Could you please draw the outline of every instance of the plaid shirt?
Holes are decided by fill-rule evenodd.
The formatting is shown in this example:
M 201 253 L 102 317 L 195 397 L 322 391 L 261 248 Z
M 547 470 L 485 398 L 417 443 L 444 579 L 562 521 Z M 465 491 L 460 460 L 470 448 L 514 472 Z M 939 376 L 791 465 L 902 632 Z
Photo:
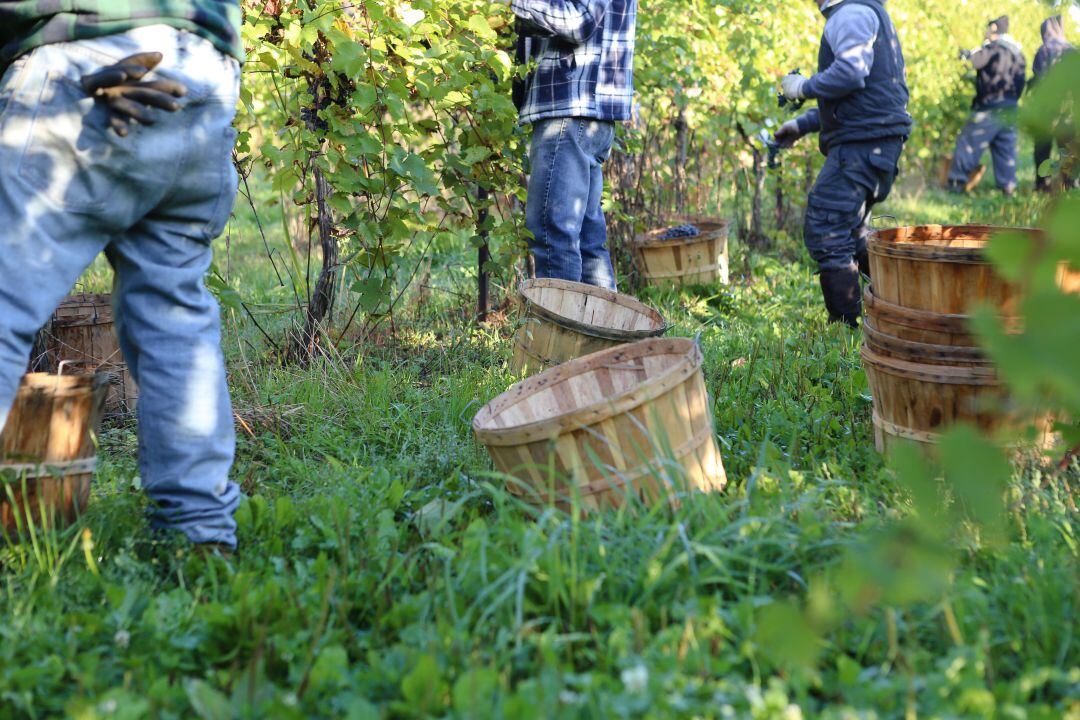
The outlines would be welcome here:
M 0 71 L 17 57 L 41 45 L 89 39 L 123 32 L 142 26 L 162 24 L 190 31 L 208 39 L 224 53 L 243 59 L 243 49 L 240 38 L 241 11 L 237 0 L 79 0 L 0 0 Z
M 512 0 L 511 8 L 528 31 L 520 36 L 518 58 L 536 62 L 535 70 L 531 73 L 520 112 L 521 123 L 529 123 L 548 118 L 571 117 L 590 118 L 608 121 L 627 121 L 631 119 L 633 95 L 633 61 L 637 0 Z

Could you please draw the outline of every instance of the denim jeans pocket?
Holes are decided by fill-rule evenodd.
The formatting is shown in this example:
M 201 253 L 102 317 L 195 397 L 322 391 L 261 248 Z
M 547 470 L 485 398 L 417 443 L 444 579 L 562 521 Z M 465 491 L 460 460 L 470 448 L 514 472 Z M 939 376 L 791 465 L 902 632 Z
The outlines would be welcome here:
M 9 124 L 18 128 L 19 137 L 9 137 L 17 131 L 14 127 L 5 133 L 5 142 L 16 142 L 21 150 L 18 162 L 18 174 L 22 181 L 63 210 L 83 214 L 99 213 L 116 189 L 118 171 L 126 166 L 134 138 L 113 138 L 107 128 L 107 115 L 104 106 L 88 96 L 74 79 L 50 70 L 45 72 L 40 86 L 31 89 L 38 94 L 29 102 L 14 102 L 9 113 L 23 115 L 25 122 Z

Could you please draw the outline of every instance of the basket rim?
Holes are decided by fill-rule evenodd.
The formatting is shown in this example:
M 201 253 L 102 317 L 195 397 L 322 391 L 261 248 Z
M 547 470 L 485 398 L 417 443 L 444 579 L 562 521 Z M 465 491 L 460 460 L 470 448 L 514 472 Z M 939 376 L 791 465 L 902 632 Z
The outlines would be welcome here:
M 617 341 L 634 341 L 663 335 L 669 328 L 667 321 L 659 311 L 647 305 L 636 298 L 619 292 L 583 283 L 551 278 L 538 278 L 523 281 L 519 286 L 519 294 L 526 303 L 526 312 L 537 315 L 562 327 L 588 336 Z M 621 330 L 590 325 L 563 315 L 545 306 L 527 294 L 530 290 L 552 288 L 584 295 L 597 297 L 633 311 L 650 319 L 657 327 L 645 330 Z
M 473 419 L 472 428 L 479 441 L 487 446 L 515 446 L 557 437 L 569 431 L 591 426 L 646 403 L 674 388 L 700 370 L 704 359 L 695 340 L 687 338 L 651 338 L 634 343 L 619 346 L 569 361 L 519 382 L 484 405 Z M 503 428 L 493 427 L 489 421 L 506 409 L 566 380 L 609 362 L 619 362 L 654 354 L 660 347 L 668 350 L 667 354 L 682 355 L 679 360 L 645 384 L 630 388 L 590 404 L 556 416 Z
M 38 372 L 24 374 L 18 392 L 52 391 L 56 394 L 74 394 L 86 391 L 93 392 L 110 384 L 111 374 L 106 372 L 61 375 L 53 373 Z
M 1029 234 L 1034 240 L 1043 237 L 1043 232 L 1036 228 L 1016 226 L 998 226 L 982 224 L 966 224 L 954 225 L 924 224 L 873 230 L 867 240 L 869 253 L 888 257 L 934 261 L 958 262 L 974 264 L 989 264 L 989 260 L 985 255 L 985 247 L 991 236 L 1000 232 Z M 974 247 L 950 247 L 940 238 L 946 231 L 961 236 L 967 235 L 980 243 Z M 918 239 L 911 239 L 914 234 Z
M 671 225 L 654 229 L 637 235 L 629 242 L 630 248 L 643 249 L 674 247 L 697 244 L 713 240 L 716 236 L 726 239 L 730 231 L 731 224 L 729 220 L 721 218 L 706 218 L 685 217 L 673 219 L 673 222 L 680 222 L 694 224 L 701 232 L 697 236 L 662 239 L 660 235 L 670 229 Z M 708 229 L 700 226 L 709 226 Z

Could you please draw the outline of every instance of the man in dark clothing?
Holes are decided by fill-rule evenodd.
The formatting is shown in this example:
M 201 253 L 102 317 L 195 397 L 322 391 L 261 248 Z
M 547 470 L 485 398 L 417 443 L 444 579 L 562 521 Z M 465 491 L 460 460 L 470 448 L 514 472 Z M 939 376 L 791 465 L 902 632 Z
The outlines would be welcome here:
M 986 150 L 991 149 L 997 187 L 1007 195 L 1013 195 L 1017 185 L 1017 151 L 1018 137 L 1016 110 L 1026 82 L 1026 59 L 1019 44 L 1008 35 L 1009 20 L 1006 15 L 988 23 L 985 45 L 975 51 L 962 51 L 961 56 L 969 61 L 976 71 L 976 94 L 973 104 L 973 113 L 958 138 L 948 181 L 950 192 L 964 193 L 970 175 L 977 169 Z
M 141 483 L 151 500 L 151 525 L 183 532 L 195 544 L 215 548 L 234 549 L 240 489 L 229 477 L 236 444 L 220 336 L 219 309 L 203 281 L 212 257 L 212 243 L 228 221 L 238 185 L 230 154 L 236 137 L 232 126 L 240 85 L 240 6 L 236 0 L 0 0 L 0 430 L 10 412 L 36 332 L 96 257 L 104 252 L 115 272 L 113 296 L 117 332 L 125 358 L 139 386 L 139 454 Z
M 907 109 L 909 94 L 905 77 L 905 62 L 896 30 L 882 0 L 819 0 L 819 6 L 827 19 L 819 55 L 819 72 L 810 78 L 792 74 L 783 79 L 784 94 L 791 99 L 816 98 L 819 107 L 785 124 L 774 134 L 778 143 L 787 147 L 807 133 L 820 132 L 820 150 L 828 158 L 809 196 L 804 226 L 804 242 L 819 267 L 821 286 L 830 321 L 856 326 L 861 313 L 860 271 L 869 276 L 866 239 L 872 207 L 887 198 L 897 175 L 899 158 L 913 123 Z
M 1059 15 L 1047 19 L 1041 26 L 1043 42 L 1035 57 L 1033 66 L 1034 78 L 1033 83 L 1043 77 L 1065 54 L 1074 50 L 1073 46 L 1065 40 L 1063 17 Z M 1054 138 L 1041 138 L 1036 140 L 1034 155 L 1036 171 L 1036 190 L 1049 191 L 1052 185 L 1051 176 L 1040 171 L 1043 165 L 1051 159 Z M 1065 147 L 1059 139 L 1059 151 L 1064 151 Z

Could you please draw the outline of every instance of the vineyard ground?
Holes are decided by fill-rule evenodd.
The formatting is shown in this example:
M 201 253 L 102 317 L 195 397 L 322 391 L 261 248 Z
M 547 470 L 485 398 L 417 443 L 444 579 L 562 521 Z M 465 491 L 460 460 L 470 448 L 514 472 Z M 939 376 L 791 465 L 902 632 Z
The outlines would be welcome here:
M 907 513 L 908 499 L 873 449 L 867 383 L 859 365 L 857 333 L 823 323 L 815 276 L 793 241 L 766 254 L 747 258 L 737 245 L 734 283 L 711 297 L 686 292 L 647 294 L 673 322 L 672 335 L 700 336 L 730 486 L 722 496 L 692 498 L 676 513 L 659 507 L 580 520 L 522 507 L 502 492 L 468 426 L 479 406 L 508 386 L 509 324 L 477 329 L 462 321 L 473 303 L 469 272 L 461 267 L 432 268 L 434 292 L 422 303 L 406 304 L 394 333 L 380 332 L 377 343 L 305 370 L 270 363 L 261 335 L 244 315 L 228 312 L 226 333 L 233 391 L 243 421 L 236 474 L 248 497 L 240 511 L 240 554 L 227 562 L 191 554 L 182 544 L 148 533 L 138 489 L 134 426 L 121 424 L 106 431 L 93 504 L 79 531 L 0 553 L 0 717 L 317 717 L 827 717 L 951 717 L 1057 718 L 1079 713 L 1080 653 L 1077 649 L 1078 561 L 1075 472 L 1051 483 L 1034 464 L 1017 471 L 1010 493 L 1009 540 L 1000 547 L 966 546 L 946 602 L 852 616 L 827 634 L 813 670 L 789 661 L 807 650 L 798 623 L 761 626 L 760 610 L 791 598 L 804 599 L 818 577 L 883 523 Z M 907 188 L 883 211 L 906 222 L 1034 222 L 1030 195 L 1007 202 L 988 189 L 967 200 Z M 252 290 L 260 323 L 274 337 L 284 319 L 269 302 L 283 304 L 256 232 L 240 206 L 228 260 L 235 286 Z

